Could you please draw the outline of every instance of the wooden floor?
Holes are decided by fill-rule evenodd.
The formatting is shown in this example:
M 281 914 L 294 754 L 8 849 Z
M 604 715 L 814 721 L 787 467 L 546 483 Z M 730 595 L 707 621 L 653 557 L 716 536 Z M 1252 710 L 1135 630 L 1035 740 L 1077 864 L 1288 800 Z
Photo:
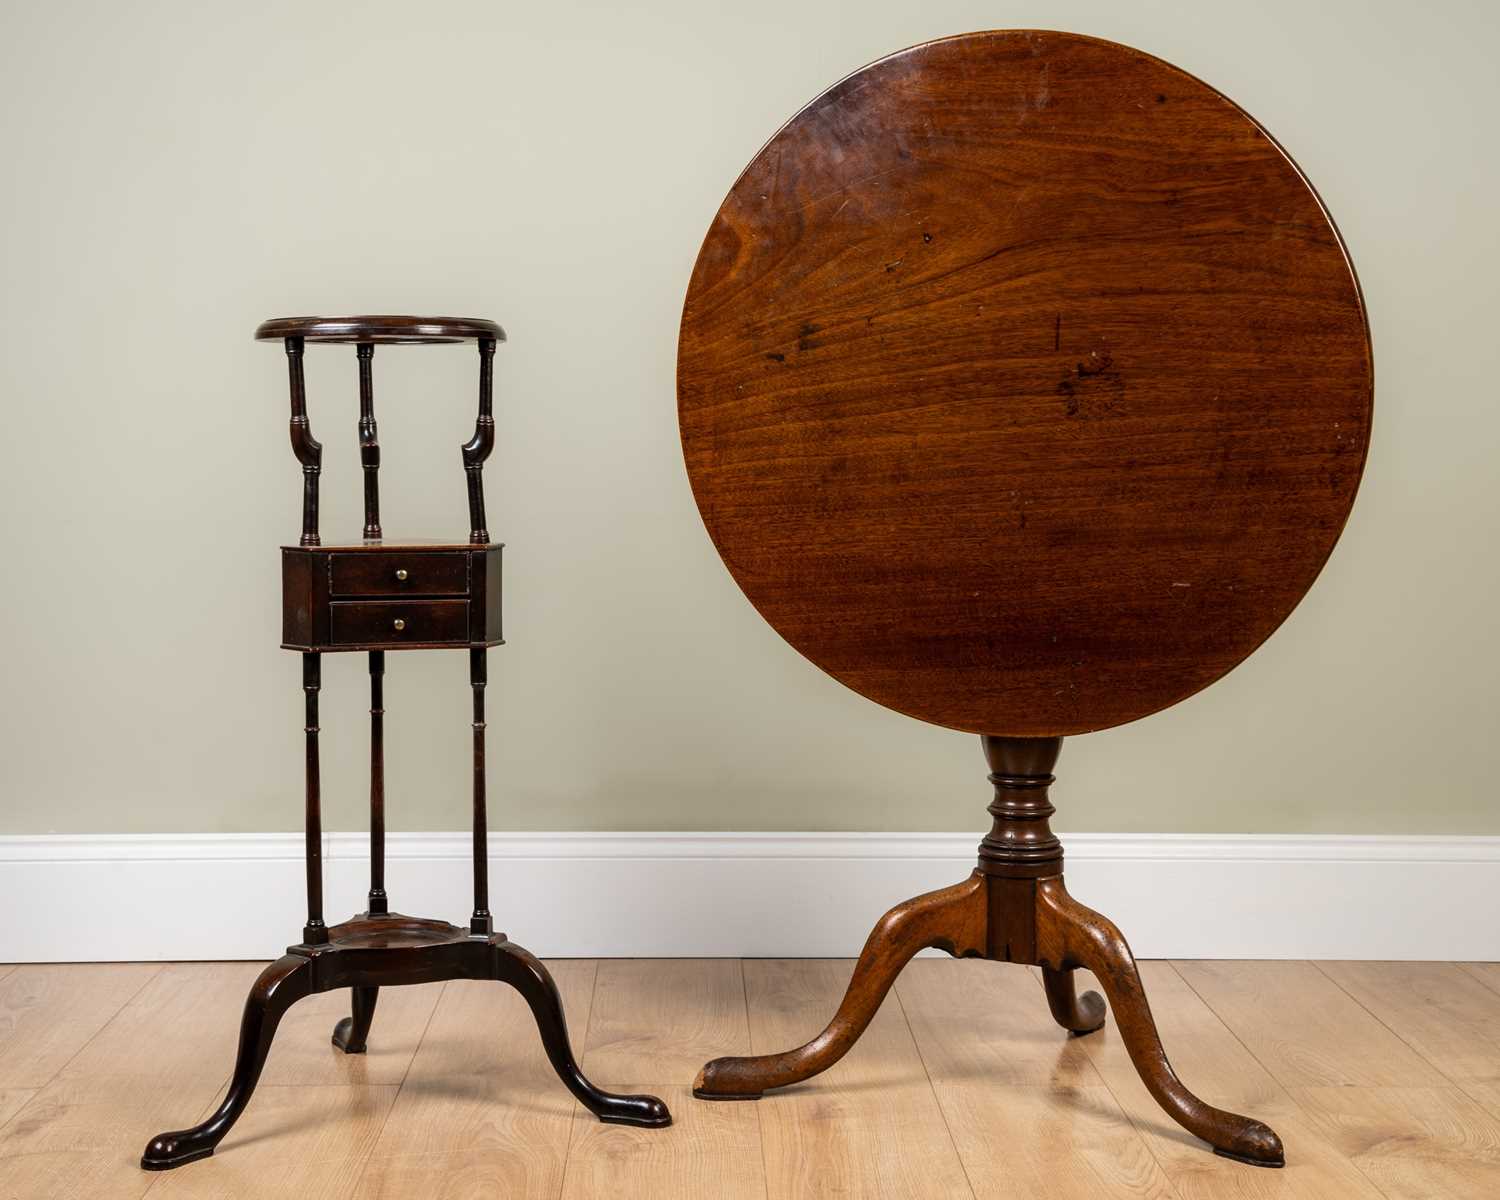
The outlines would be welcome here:
M 306 999 L 285 1018 L 257 1096 L 215 1157 L 160 1175 L 141 1173 L 136 1160 L 150 1135 L 197 1121 L 214 1105 L 228 1078 L 241 1003 L 259 964 L 0 966 L 0 1200 L 211 1197 L 342 1198 L 725 1198 L 855 1197 L 1059 1200 L 1108 1198 L 1500 1198 L 1500 964 L 1192 962 L 1142 964 L 1156 1013 L 1178 1073 L 1208 1101 L 1268 1120 L 1284 1137 L 1290 1166 L 1279 1172 L 1215 1158 L 1160 1114 L 1137 1080 L 1113 1027 L 1073 1041 L 1052 1025 L 1035 971 L 985 962 L 924 959 L 910 965 L 859 1046 L 830 1073 L 758 1103 L 702 1103 L 688 1089 L 699 1064 L 715 1055 L 784 1049 L 818 1030 L 834 1008 L 851 969 L 849 962 L 748 960 L 560 961 L 553 964 L 585 1070 L 600 1085 L 657 1092 L 673 1107 L 675 1126 L 658 1132 L 599 1125 L 574 1103 L 546 1066 L 529 1015 L 515 994 L 499 983 L 457 982 L 383 991 L 367 1056 L 343 1057 L 327 1040 L 347 993 Z

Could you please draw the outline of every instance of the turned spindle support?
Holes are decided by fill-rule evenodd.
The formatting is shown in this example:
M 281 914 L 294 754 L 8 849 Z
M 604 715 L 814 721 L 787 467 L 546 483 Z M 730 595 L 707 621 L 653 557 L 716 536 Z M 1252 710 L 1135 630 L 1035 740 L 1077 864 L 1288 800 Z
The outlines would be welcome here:
M 483 491 L 482 468 L 494 446 L 493 393 L 493 361 L 496 345 L 495 339 L 480 337 L 478 341 L 480 365 L 478 412 L 474 433 L 470 440 L 460 448 L 466 474 L 471 528 L 470 543 L 485 544 L 489 539 Z
M 380 450 L 373 408 L 372 362 L 374 347 L 372 343 L 362 342 L 357 345 L 360 406 L 360 413 L 358 426 L 361 462 L 363 471 L 365 522 L 362 536 L 367 540 L 379 540 L 382 535 L 380 519 L 378 475 L 380 462 Z
M 305 695 L 305 857 L 308 918 L 302 936 L 306 945 L 318 945 L 328 942 L 328 933 L 323 917 L 321 850 L 322 825 L 321 820 L 319 740 L 319 694 L 321 686 L 321 654 L 317 652 L 303 653 L 303 688 Z
M 306 405 L 303 363 L 304 339 L 300 336 L 287 336 L 284 341 L 288 364 L 291 415 L 289 425 L 291 442 L 295 457 L 301 465 L 304 477 L 301 546 L 319 546 L 319 481 L 322 445 L 312 436 Z
M 368 911 L 372 914 L 388 913 L 388 899 L 385 887 L 385 810 L 383 732 L 383 681 L 385 669 L 385 651 L 373 650 L 368 653 L 370 684 L 370 883 L 368 895 Z
M 487 681 L 486 649 L 481 646 L 470 650 L 470 679 L 473 696 L 473 835 L 473 867 L 474 907 L 470 927 L 472 934 L 487 935 L 493 933 L 493 919 L 489 909 L 487 863 L 487 830 L 484 691 Z

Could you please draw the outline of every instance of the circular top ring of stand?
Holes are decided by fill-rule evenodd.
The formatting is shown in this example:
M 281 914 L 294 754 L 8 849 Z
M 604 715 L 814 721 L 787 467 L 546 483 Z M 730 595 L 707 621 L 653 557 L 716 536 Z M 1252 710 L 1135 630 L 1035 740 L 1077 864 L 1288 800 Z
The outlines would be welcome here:
M 496 322 L 475 318 L 427 317 L 392 315 L 367 315 L 346 317 L 295 317 L 270 319 L 260 323 L 255 332 L 256 340 L 278 340 L 300 336 L 305 342 L 351 344 L 435 344 L 482 340 L 505 341 L 505 333 Z

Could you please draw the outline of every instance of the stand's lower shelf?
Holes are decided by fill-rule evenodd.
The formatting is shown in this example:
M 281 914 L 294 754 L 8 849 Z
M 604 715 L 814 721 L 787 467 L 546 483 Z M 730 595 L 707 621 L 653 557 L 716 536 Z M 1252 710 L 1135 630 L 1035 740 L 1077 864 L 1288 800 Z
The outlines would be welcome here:
M 501 933 L 479 935 L 447 922 L 392 913 L 365 913 L 328 929 L 326 943 L 293 945 L 260 975 L 246 1000 L 233 1076 L 222 1104 L 207 1120 L 192 1128 L 160 1134 L 147 1145 L 140 1164 L 146 1169 L 165 1170 L 209 1156 L 239 1118 L 253 1094 L 281 1017 L 298 999 L 344 986 L 352 989 L 352 1016 L 337 1023 L 332 1036 L 334 1046 L 346 1053 L 363 1053 L 373 1019 L 379 988 L 455 979 L 488 979 L 514 986 L 530 1007 L 548 1057 L 559 1078 L 585 1108 L 605 1122 L 658 1128 L 672 1123 L 668 1107 L 654 1096 L 613 1094 L 597 1088 L 582 1074 L 570 1046 L 560 995 L 545 965 Z
M 412 917 L 397 913 L 376 913 L 366 912 L 328 929 L 328 945 L 288 947 L 288 953 L 301 953 L 314 957 L 328 950 L 379 950 L 397 948 L 419 948 L 470 942 L 474 938 L 468 929 L 439 919 Z M 494 934 L 493 939 L 505 941 L 505 934 Z

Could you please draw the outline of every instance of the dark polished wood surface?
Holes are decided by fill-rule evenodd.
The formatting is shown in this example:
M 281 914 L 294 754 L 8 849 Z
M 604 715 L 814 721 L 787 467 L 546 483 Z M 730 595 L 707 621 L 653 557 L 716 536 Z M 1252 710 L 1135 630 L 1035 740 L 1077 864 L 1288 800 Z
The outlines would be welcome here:
M 729 570 L 758 610 L 793 646 L 834 677 L 881 704 L 937 724 L 985 734 L 1052 736 L 1105 728 L 1155 712 L 1205 687 L 1249 655 L 1291 611 L 1326 561 L 1353 502 L 1369 439 L 1373 371 L 1365 314 L 1345 248 L 1313 190 L 1282 149 L 1233 102 L 1186 73 L 1136 49 L 1060 33 L 996 32 L 927 43 L 869 65 L 817 97 L 763 148 L 732 189 L 710 227 L 691 279 L 679 339 L 679 413 L 688 472 L 703 519 Z
M 506 340 L 504 330 L 493 321 L 478 318 L 424 317 L 397 315 L 364 315 L 339 317 L 311 316 L 268 319 L 256 327 L 256 340 L 280 340 L 295 337 L 308 342 L 370 344 L 424 344 L 487 340 L 502 342 Z
M 402 545 L 398 543 L 355 545 L 284 546 L 282 550 L 283 612 L 282 647 L 307 651 L 335 651 L 497 646 L 502 644 L 502 544 Z
M 260 974 L 244 1007 L 234 1070 L 226 1093 L 215 1111 L 198 1125 L 157 1135 L 148 1143 L 140 1163 L 146 1170 L 169 1170 L 209 1156 L 241 1116 L 252 1097 L 282 1016 L 293 1004 L 307 996 L 334 989 L 351 988 L 351 1017 L 339 1020 L 330 1038 L 343 1053 L 364 1054 L 380 987 L 460 979 L 493 980 L 515 987 L 532 1011 L 548 1059 L 559 1078 L 578 1101 L 603 1122 L 657 1128 L 672 1123 L 665 1103 L 650 1095 L 613 1093 L 595 1086 L 581 1071 L 572 1052 L 560 995 L 545 965 L 501 933 L 475 934 L 446 922 L 400 915 L 366 913 L 326 930 L 321 944 L 295 944 Z
M 195 1126 L 159 1134 L 149 1142 L 140 1160 L 143 1170 L 170 1170 L 213 1154 L 252 1098 L 281 1017 L 292 1004 L 309 995 L 336 988 L 350 990 L 350 1016 L 336 1022 L 330 1042 L 346 1055 L 366 1052 L 381 987 L 454 979 L 491 979 L 515 988 L 530 1007 L 552 1069 L 579 1102 L 602 1121 L 659 1129 L 672 1123 L 668 1107 L 654 1096 L 611 1093 L 589 1082 L 573 1057 L 559 994 L 544 964 L 494 930 L 488 888 L 485 691 L 488 647 L 501 644 L 502 547 L 488 536 L 481 470 L 494 445 L 493 356 L 503 334 L 494 322 L 452 318 L 286 318 L 261 324 L 256 337 L 283 341 L 288 363 L 293 451 L 303 471 L 302 531 L 298 546 L 282 546 L 283 646 L 301 651 L 304 699 L 306 920 L 301 941 L 263 972 L 246 1000 L 233 1074 L 219 1108 Z M 386 814 L 384 744 L 386 650 L 468 648 L 472 704 L 473 906 L 467 930 L 444 921 L 390 913 L 385 874 Z M 471 524 L 468 541 L 384 539 L 378 487 L 380 456 L 374 407 L 374 343 L 477 340 L 480 360 L 478 411 L 474 436 L 462 446 Z M 324 918 L 319 700 L 324 651 L 367 651 L 370 695 L 370 880 L 366 913 L 330 928 Z M 318 519 L 322 446 L 312 437 L 303 370 L 305 341 L 356 343 L 365 536 L 358 543 L 322 545 Z

